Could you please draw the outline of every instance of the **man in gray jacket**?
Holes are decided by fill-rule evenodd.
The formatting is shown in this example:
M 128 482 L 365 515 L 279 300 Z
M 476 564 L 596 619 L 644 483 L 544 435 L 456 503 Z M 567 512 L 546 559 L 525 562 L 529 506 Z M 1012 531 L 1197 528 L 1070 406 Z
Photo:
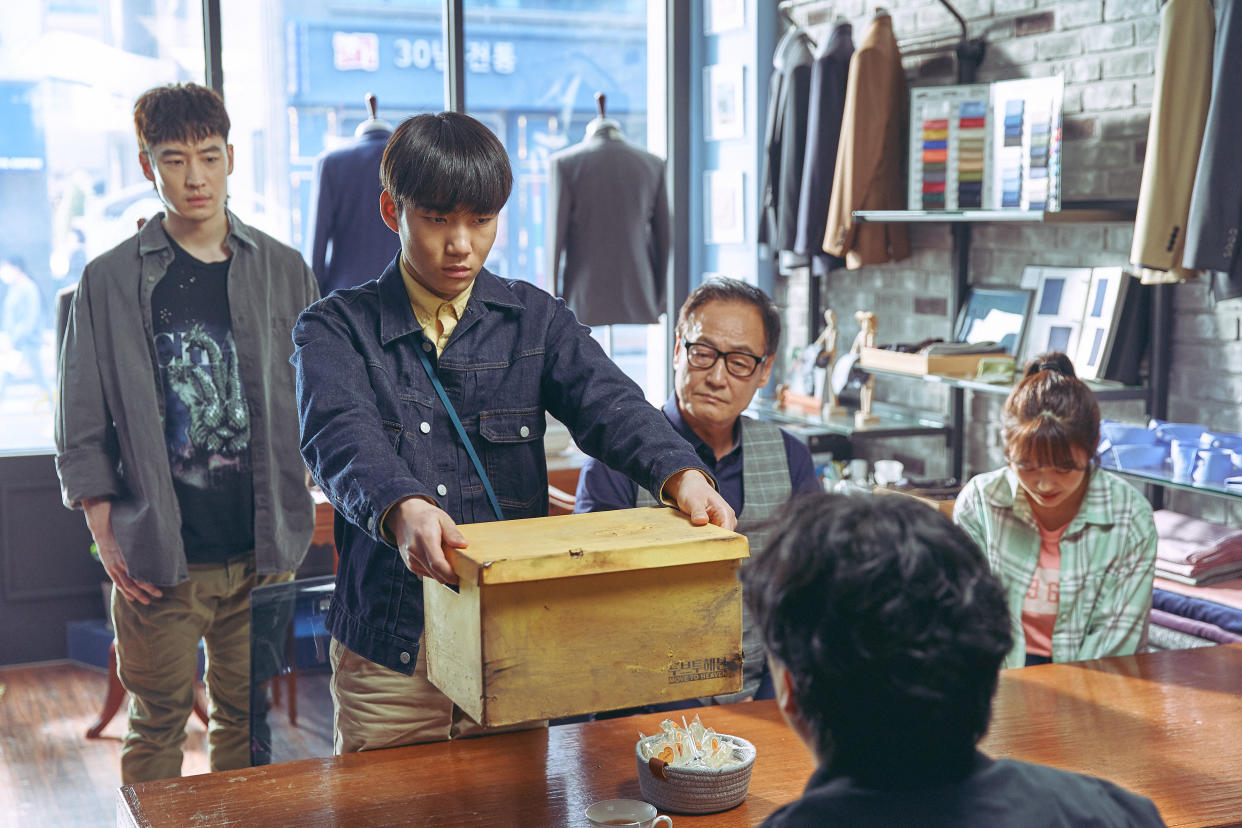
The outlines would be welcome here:
M 313 275 L 297 252 L 239 221 L 225 206 L 227 176 L 232 171 L 233 147 L 227 143 L 229 119 L 219 95 L 204 87 L 189 84 L 154 88 L 140 97 L 134 108 L 142 169 L 166 207 L 132 237 L 87 265 L 73 301 L 62 347 L 56 422 L 57 467 L 65 506 L 83 509 L 102 562 L 114 585 L 112 604 L 118 673 L 132 700 L 121 762 L 124 784 L 180 775 L 186 721 L 193 707 L 198 641 L 206 641 L 209 704 L 208 753 L 212 771 L 249 766 L 249 594 L 256 586 L 289 579 L 307 551 L 315 517 L 298 448 L 291 332 L 297 314 L 319 295 Z

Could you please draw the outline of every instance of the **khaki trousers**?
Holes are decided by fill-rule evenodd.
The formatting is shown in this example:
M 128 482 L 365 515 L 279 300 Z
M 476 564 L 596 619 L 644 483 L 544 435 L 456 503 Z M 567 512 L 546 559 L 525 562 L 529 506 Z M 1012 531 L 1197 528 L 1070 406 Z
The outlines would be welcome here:
M 334 750 L 339 754 L 545 727 L 547 722 L 541 720 L 488 729 L 474 721 L 428 681 L 425 648 L 420 638 L 414 674 L 409 676 L 377 664 L 354 652 L 333 639 L 330 644 L 329 653 L 333 671 L 330 687 L 334 706 Z
M 189 580 L 173 587 L 162 587 L 163 596 L 146 605 L 130 601 L 114 588 L 111 610 L 116 635 L 117 669 L 122 684 L 130 694 L 128 731 L 121 752 L 122 781 L 126 784 L 180 776 L 186 724 L 193 707 L 199 640 L 205 641 L 208 708 L 207 750 L 211 771 L 239 769 L 250 766 L 249 705 L 250 646 L 249 595 L 254 587 L 292 579 L 292 573 L 257 576 L 253 555 L 227 563 L 190 565 Z

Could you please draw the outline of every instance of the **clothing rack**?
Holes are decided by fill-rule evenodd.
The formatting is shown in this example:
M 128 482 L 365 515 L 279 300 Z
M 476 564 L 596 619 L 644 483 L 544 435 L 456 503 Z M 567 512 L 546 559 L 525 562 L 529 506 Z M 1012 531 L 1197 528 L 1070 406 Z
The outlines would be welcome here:
M 986 42 L 981 38 L 970 38 L 965 17 L 947 0 L 937 0 L 956 21 L 960 29 L 960 34 L 952 35 L 944 34 L 918 38 L 898 42 L 898 47 L 903 57 L 937 54 L 953 49 L 958 59 L 958 83 L 972 83 L 984 56 Z M 791 26 L 798 26 L 793 12 L 810 7 L 831 7 L 831 0 L 783 0 L 777 6 L 779 15 Z

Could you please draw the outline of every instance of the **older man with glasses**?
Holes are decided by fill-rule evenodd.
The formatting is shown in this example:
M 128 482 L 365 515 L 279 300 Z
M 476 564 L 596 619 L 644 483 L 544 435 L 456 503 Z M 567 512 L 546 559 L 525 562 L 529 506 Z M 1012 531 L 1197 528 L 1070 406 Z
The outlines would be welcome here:
M 713 472 L 721 494 L 738 516 L 737 530 L 748 536 L 752 558 L 761 553 L 769 531 L 764 523 L 790 496 L 818 489 L 810 452 L 804 443 L 778 427 L 742 415 L 758 389 L 767 384 L 780 337 L 780 315 L 768 296 L 757 288 L 734 279 L 712 279 L 693 291 L 679 311 L 674 352 L 675 393 L 662 407 L 667 418 Z M 593 459 L 588 459 L 579 478 L 574 511 L 583 512 L 657 505 L 655 500 L 626 476 Z M 761 638 L 745 607 L 743 611 L 743 687 L 741 693 L 713 698 L 714 703 L 773 697 Z

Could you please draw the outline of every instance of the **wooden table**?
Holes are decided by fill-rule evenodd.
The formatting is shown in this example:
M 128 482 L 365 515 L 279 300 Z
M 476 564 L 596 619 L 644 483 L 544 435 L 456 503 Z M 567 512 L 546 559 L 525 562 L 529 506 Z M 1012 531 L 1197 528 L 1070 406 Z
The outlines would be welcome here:
M 379 825 L 559 826 L 584 825 L 583 810 L 599 798 L 640 798 L 633 749 L 639 731 L 653 734 L 662 715 L 644 715 L 460 741 L 317 759 L 126 786 L 119 790 L 117 818 L 119 826 L 250 825 L 276 826 Z M 1170 826 L 1242 825 L 1242 695 L 1242 644 L 1005 671 L 1002 675 L 991 730 L 982 747 L 992 755 L 1019 758 L 1101 776 L 1152 798 Z M 675 826 L 753 826 L 802 791 L 814 763 L 782 721 L 773 702 L 753 702 L 700 710 L 707 726 L 749 738 L 759 750 L 747 800 L 729 812 L 701 817 L 675 816 Z

